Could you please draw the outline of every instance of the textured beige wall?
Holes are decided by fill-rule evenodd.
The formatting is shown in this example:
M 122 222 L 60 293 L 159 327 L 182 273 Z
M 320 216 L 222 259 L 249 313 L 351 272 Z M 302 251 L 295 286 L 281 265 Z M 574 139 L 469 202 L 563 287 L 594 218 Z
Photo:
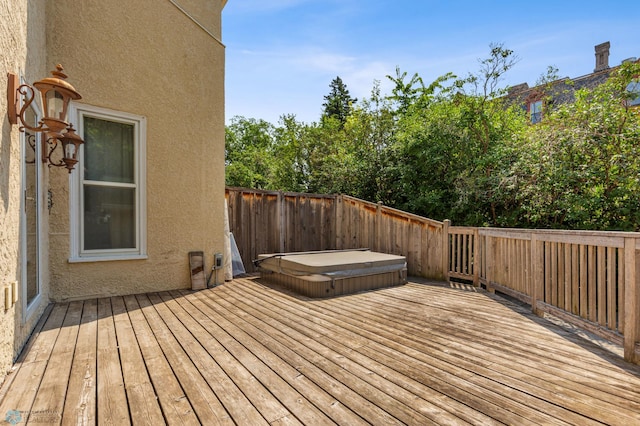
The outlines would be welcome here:
M 70 81 L 83 96 L 82 102 L 97 106 L 145 116 L 147 121 L 147 232 L 148 260 L 69 263 L 70 250 L 68 193 L 69 185 L 67 174 L 53 169 L 50 175 L 55 204 L 51 212 L 50 244 L 51 296 L 54 301 L 190 287 L 188 251 L 203 250 L 207 254 L 206 267 L 210 269 L 213 253 L 223 253 L 224 161 L 224 47 L 176 7 L 168 0 L 105 0 L 98 2 L 79 0 L 58 0 L 47 3 L 49 17 L 47 29 L 48 64 L 63 63 Z M 218 0 L 176 0 L 188 13 L 220 40 L 222 3 Z
M 7 72 L 15 73 L 30 82 L 45 76 L 45 63 L 44 8 L 40 2 L 28 2 L 21 0 L 0 0 L 0 76 L 3 80 L 0 84 L 0 117 L 1 123 L 0 158 L 0 382 L 25 342 L 48 301 L 48 281 L 45 268 L 41 284 L 42 298 L 28 318 L 24 313 L 23 285 L 21 273 L 20 236 L 21 182 L 21 141 L 18 126 L 9 124 L 7 113 Z M 13 282 L 18 282 L 19 298 L 17 303 L 5 310 L 4 289 Z M 46 230 L 46 219 L 42 226 Z

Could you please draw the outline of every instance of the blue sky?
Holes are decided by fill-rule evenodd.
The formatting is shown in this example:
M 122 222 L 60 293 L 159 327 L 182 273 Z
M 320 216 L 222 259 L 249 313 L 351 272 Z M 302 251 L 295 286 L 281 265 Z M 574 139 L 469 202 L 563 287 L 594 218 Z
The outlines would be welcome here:
M 526 82 L 532 86 L 550 65 L 558 67 L 560 76 L 577 77 L 593 72 L 595 64 L 594 46 L 609 40 L 611 44 L 609 63 L 613 66 L 630 57 L 640 57 L 640 3 L 636 0 L 584 1 L 542 0 L 523 2 L 519 1 L 353 0 L 229 0 L 223 12 L 223 40 L 226 46 L 226 122 L 236 115 L 270 121 L 275 124 L 282 114 L 295 114 L 299 121 L 318 122 L 331 80 L 340 75 L 353 97 L 361 99 L 369 96 L 375 80 L 380 80 L 383 93 L 390 93 L 391 86 L 385 75 L 395 75 L 396 66 L 410 75 L 417 72 L 427 84 L 449 71 L 463 77 L 479 69 L 478 60 L 488 56 L 490 43 L 499 43 L 514 51 L 520 61 L 505 75 L 504 86 Z

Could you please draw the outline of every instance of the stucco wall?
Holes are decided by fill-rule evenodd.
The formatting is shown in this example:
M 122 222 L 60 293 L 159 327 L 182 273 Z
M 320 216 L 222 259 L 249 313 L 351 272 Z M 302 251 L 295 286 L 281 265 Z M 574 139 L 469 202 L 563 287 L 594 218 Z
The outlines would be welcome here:
M 21 252 L 20 227 L 22 191 L 21 186 L 21 140 L 18 126 L 9 124 L 7 112 L 7 73 L 11 72 L 30 82 L 45 76 L 45 40 L 44 25 L 45 11 L 40 2 L 28 2 L 21 0 L 0 0 L 0 76 L 3 80 L 0 84 L 0 116 L 1 126 L 0 155 L 0 382 L 21 349 L 48 302 L 48 281 L 45 268 L 41 285 L 42 298 L 35 304 L 29 316 L 25 314 L 25 303 L 23 291 L 24 284 L 21 274 Z M 4 289 L 17 281 L 19 298 L 16 304 L 5 310 Z M 46 218 L 41 227 L 46 230 Z M 46 184 L 46 171 L 44 185 Z
M 50 174 L 54 203 L 50 216 L 50 249 L 51 295 L 53 301 L 191 287 L 187 252 L 201 249 L 207 254 L 206 267 L 210 268 L 214 253 L 223 253 L 224 172 L 224 47 L 168 0 L 152 0 L 87 2 L 83 0 L 58 0 L 47 3 L 49 17 L 47 31 L 48 64 L 63 63 L 71 84 L 84 96 L 81 102 L 147 117 L 147 260 L 69 263 L 70 231 L 69 215 L 69 176 L 61 170 L 52 170 Z M 218 0 L 178 0 L 181 6 L 219 40 L 222 2 Z

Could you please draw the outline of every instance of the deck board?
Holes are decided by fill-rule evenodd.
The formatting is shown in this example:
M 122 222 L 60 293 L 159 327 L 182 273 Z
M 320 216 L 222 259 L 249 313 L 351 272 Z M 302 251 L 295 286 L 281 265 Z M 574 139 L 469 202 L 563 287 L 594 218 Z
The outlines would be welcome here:
M 182 347 L 153 306 L 147 295 L 138 295 L 137 299 L 145 318 L 154 334 L 160 347 L 172 368 L 187 397 L 200 421 L 213 425 L 234 425 L 233 421 L 216 395 L 191 359 Z
M 117 340 L 111 303 L 111 298 L 98 299 L 97 350 L 96 360 L 97 372 L 96 382 L 97 390 L 97 411 L 96 416 L 99 424 L 126 425 L 130 424 L 129 410 L 121 409 L 127 406 L 127 398 L 120 360 L 118 341 Z
M 165 295 L 165 300 L 172 311 L 183 323 L 187 328 L 216 360 L 224 372 L 238 387 L 239 392 L 253 405 L 267 422 L 272 423 L 287 417 L 289 413 L 259 380 L 251 372 L 252 366 L 239 362 L 224 344 L 225 332 L 219 328 L 212 330 L 205 327 L 211 325 L 198 319 L 196 310 L 189 312 L 178 302 Z
M 162 299 L 157 295 L 150 295 L 150 299 L 154 306 L 185 351 L 196 365 L 198 369 L 231 416 L 235 421 L 241 424 L 268 424 L 264 418 L 238 386 L 243 384 L 234 382 L 233 376 L 229 377 L 220 364 L 224 364 L 223 358 L 227 355 L 225 349 L 216 344 L 196 321 L 172 302 L 163 303 Z M 245 369 L 238 363 L 236 369 Z
M 23 412 L 22 418 L 26 420 L 32 409 L 35 398 L 42 381 L 59 334 L 68 308 L 68 304 L 59 304 L 50 310 L 42 329 L 33 335 L 28 344 L 29 352 L 20 356 L 22 360 L 13 380 L 10 389 L 2 393 L 6 395 L 3 400 L 1 413 L 7 413 L 12 410 Z
M 366 322 L 358 315 L 343 319 L 333 314 L 327 315 L 320 309 L 313 309 L 313 313 L 295 314 L 296 307 L 291 305 L 291 310 L 285 312 L 284 302 L 277 306 L 277 316 L 288 315 L 288 323 L 295 324 L 301 323 L 305 326 L 300 328 L 302 333 L 306 333 L 310 340 L 320 340 L 329 345 L 336 337 L 349 346 L 341 352 L 342 356 L 353 359 L 355 353 L 364 352 L 365 358 L 371 360 L 372 371 L 380 370 L 385 365 L 389 368 L 402 371 L 414 364 L 421 354 L 396 341 L 401 337 L 392 331 L 391 339 L 387 339 L 388 332 L 384 332 L 385 325 L 379 322 Z M 469 373 L 447 361 L 446 365 L 432 367 L 424 362 L 412 374 L 418 375 L 423 371 L 432 371 L 431 377 L 420 377 L 425 383 L 429 383 L 437 392 L 444 383 L 448 385 L 449 392 L 458 387 L 464 394 L 480 394 L 483 408 L 491 411 L 492 407 L 486 407 L 486 401 L 497 401 L 498 409 L 494 414 L 502 421 L 513 424 L 527 424 L 527 419 L 542 416 L 533 410 L 524 413 L 524 415 L 518 412 L 518 407 L 507 398 L 500 399 L 492 388 L 486 389 L 480 386 L 473 386 L 467 378 Z M 392 401 L 376 400 L 377 404 L 387 407 L 398 415 L 396 405 Z M 310 335 L 304 328 L 315 328 L 317 323 L 321 330 L 315 335 Z M 396 395 L 390 389 L 382 387 L 383 395 Z M 402 384 L 406 383 L 406 378 L 396 372 L 397 379 Z M 331 329 L 331 322 L 339 322 L 337 329 Z M 462 404 L 470 404 L 466 395 Z M 444 403 L 445 407 L 454 408 L 453 404 Z M 302 316 L 306 321 L 297 320 L 296 316 Z M 306 308 L 297 307 L 300 312 Z M 343 335 L 336 336 L 336 330 Z M 406 420 L 400 414 L 402 422 Z M 280 327 L 275 323 L 275 329 Z
M 640 424 L 640 367 L 624 362 L 618 355 L 528 312 L 526 307 L 471 287 L 450 288 L 444 285 L 411 283 L 404 286 L 326 299 L 307 299 L 268 285 L 255 278 L 245 278 L 197 292 L 178 291 L 107 298 L 58 304 L 48 308 L 0 391 L 0 413 L 19 411 L 23 419 L 54 424 L 269 424 L 273 425 L 374 424 L 521 424 Z
M 234 299 L 232 294 L 226 294 L 235 302 L 235 306 L 243 311 L 251 312 L 263 322 L 273 327 L 273 330 L 281 330 L 287 337 L 287 342 L 295 341 L 298 345 L 298 352 L 306 355 L 308 360 L 320 366 L 328 373 L 342 380 L 343 384 L 354 389 L 374 403 L 386 405 L 393 416 L 406 423 L 419 424 L 431 424 L 436 419 L 452 424 L 459 423 L 459 419 L 418 395 L 395 383 L 379 371 L 377 364 L 371 362 L 368 356 L 359 354 L 354 348 L 368 345 L 367 340 L 357 335 L 333 328 L 328 324 L 319 322 L 319 317 L 313 318 L 294 314 L 294 308 L 284 304 L 268 308 L 263 306 L 263 301 L 249 296 L 242 300 Z M 433 398 L 441 398 L 440 394 Z M 233 309 L 231 304 L 229 311 Z
M 159 404 L 157 395 L 151 381 L 141 350 L 140 344 L 135 333 L 122 297 L 113 297 L 111 301 L 113 310 L 114 322 L 120 356 L 122 371 L 131 419 L 133 424 L 160 424 L 164 422 L 163 413 Z
M 69 377 L 76 345 L 78 331 L 82 315 L 83 302 L 72 302 L 67 309 L 64 320 L 56 339 L 46 368 L 36 394 L 30 413 L 27 417 L 27 421 L 34 423 L 60 423 L 68 387 L 66 383 L 58 379 L 62 377 Z
M 97 300 L 87 300 L 84 304 L 78 332 L 77 341 L 74 354 L 69 354 L 73 360 L 67 390 L 66 400 L 62 417 L 62 424 L 68 425 L 79 424 L 94 424 L 96 420 L 96 353 L 97 331 Z
M 307 404 L 312 403 L 325 413 L 334 421 L 339 424 L 347 424 L 351 425 L 366 424 L 361 418 L 347 408 L 336 399 L 316 385 L 302 374 L 299 370 L 288 363 L 291 358 L 281 358 L 277 349 L 272 352 L 273 346 L 270 344 L 274 341 L 269 338 L 263 339 L 253 337 L 255 329 L 251 330 L 248 323 L 241 324 L 242 320 L 231 315 L 221 315 L 217 312 L 222 309 L 214 310 L 209 303 L 210 299 L 201 293 L 196 296 L 197 300 L 192 300 L 193 305 L 199 309 L 206 317 L 220 326 L 255 355 L 262 360 L 291 387 L 299 392 L 300 402 L 305 404 L 302 409 L 307 410 L 311 408 Z M 309 419 L 318 422 L 320 418 Z M 295 402 L 291 405 L 297 406 L 299 404 Z M 326 423 L 328 419 L 322 419 Z M 297 361 L 292 364 L 297 365 Z M 310 409 L 315 411 L 315 407 Z M 251 331 L 250 335 L 247 331 Z

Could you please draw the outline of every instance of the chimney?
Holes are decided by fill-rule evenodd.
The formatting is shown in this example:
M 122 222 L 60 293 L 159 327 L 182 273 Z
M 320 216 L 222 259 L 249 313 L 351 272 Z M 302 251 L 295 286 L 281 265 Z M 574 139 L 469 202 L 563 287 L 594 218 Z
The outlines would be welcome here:
M 608 62 L 609 56 L 610 42 L 609 41 L 595 46 L 595 51 L 596 65 L 594 71 L 595 72 L 601 71 L 609 68 L 609 64 Z

